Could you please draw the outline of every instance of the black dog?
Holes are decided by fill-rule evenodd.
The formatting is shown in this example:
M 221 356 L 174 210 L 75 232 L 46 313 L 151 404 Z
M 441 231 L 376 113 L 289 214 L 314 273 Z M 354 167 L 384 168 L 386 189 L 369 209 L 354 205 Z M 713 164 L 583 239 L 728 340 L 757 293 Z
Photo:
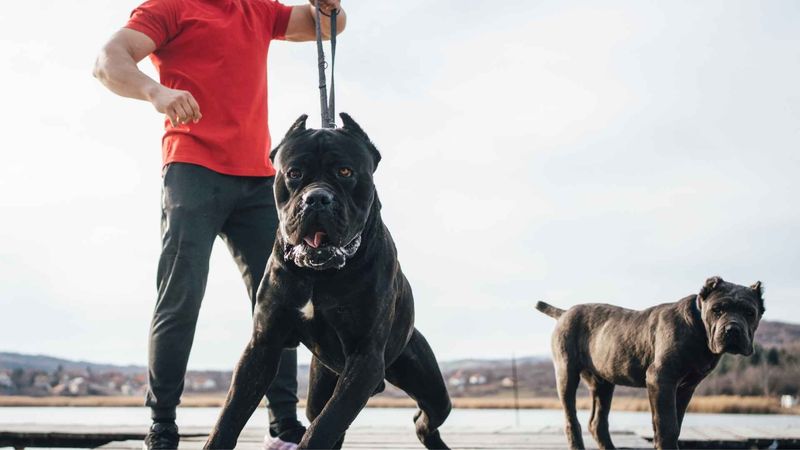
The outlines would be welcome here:
M 267 272 L 259 290 L 252 337 L 234 372 L 232 384 L 219 419 L 206 444 L 206 448 L 234 448 L 240 432 L 263 397 L 276 372 L 282 349 L 302 342 L 313 354 L 307 410 L 310 425 L 300 444 L 301 448 L 341 448 L 346 430 L 374 393 L 382 391 L 384 378 L 411 395 L 420 407 L 414 419 L 419 440 L 428 448 L 447 448 L 437 430 L 451 411 L 451 403 L 434 354 L 423 336 L 414 327 L 414 308 L 411 288 L 398 263 L 394 242 L 382 220 L 373 175 L 381 156 L 364 131 L 346 114 L 340 114 L 344 127 L 337 129 L 305 129 L 306 115 L 300 116 L 270 156 L 276 165 L 275 196 L 281 222 Z
M 708 279 L 698 295 L 692 295 L 677 302 L 658 305 L 642 311 L 635 311 L 605 304 L 583 304 L 565 311 L 542 302 L 536 304 L 538 310 L 558 320 L 552 339 L 552 346 L 558 391 L 566 416 L 566 433 L 571 448 L 583 448 L 581 429 L 576 414 L 575 395 L 581 376 L 588 385 L 593 398 L 590 431 L 601 448 L 613 448 L 608 429 L 608 415 L 615 385 L 647 387 L 654 427 L 654 445 L 658 448 L 676 448 L 684 415 L 696 387 L 715 367 L 723 353 L 752 355 L 754 334 L 764 311 L 763 291 L 760 281 L 749 288 L 726 282 L 718 277 Z

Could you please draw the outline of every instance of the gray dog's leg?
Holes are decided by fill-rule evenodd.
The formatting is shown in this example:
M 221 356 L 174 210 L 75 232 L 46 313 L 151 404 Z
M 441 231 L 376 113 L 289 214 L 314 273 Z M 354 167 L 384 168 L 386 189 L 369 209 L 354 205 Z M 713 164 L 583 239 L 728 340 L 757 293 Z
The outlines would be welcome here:
M 585 449 L 582 437 L 581 427 L 577 417 L 576 404 L 576 393 L 580 380 L 579 370 L 575 365 L 566 360 L 556 362 L 556 377 L 558 393 L 565 413 L 566 424 L 565 431 L 568 441 L 570 447 L 574 449 Z
M 696 385 L 689 386 L 681 386 L 677 389 L 676 402 L 678 425 L 679 434 L 682 427 L 682 423 L 687 409 L 693 395 Z
M 310 423 L 314 422 L 330 399 L 338 381 L 338 375 L 323 365 L 316 357 L 312 357 L 309 375 L 309 389 L 306 410 L 306 415 Z M 334 446 L 331 447 L 334 449 L 340 449 L 344 441 L 344 434 Z
M 418 438 L 427 449 L 448 449 L 447 445 L 442 441 L 438 429 L 450 413 L 452 406 L 443 378 L 433 352 L 422 334 L 415 329 L 411 338 L 403 352 L 387 371 L 387 379 L 405 392 L 418 403 L 419 410 L 414 417 Z
M 677 388 L 676 383 L 658 378 L 658 370 L 648 370 L 647 377 L 647 389 L 651 408 L 654 432 L 654 444 L 657 449 L 677 449 L 679 432 L 678 419 L 676 400 Z
M 615 448 L 610 438 L 608 416 L 610 411 L 615 385 L 590 374 L 586 373 L 584 379 L 589 387 L 592 398 L 592 407 L 589 425 L 589 428 L 600 449 L 611 449 Z

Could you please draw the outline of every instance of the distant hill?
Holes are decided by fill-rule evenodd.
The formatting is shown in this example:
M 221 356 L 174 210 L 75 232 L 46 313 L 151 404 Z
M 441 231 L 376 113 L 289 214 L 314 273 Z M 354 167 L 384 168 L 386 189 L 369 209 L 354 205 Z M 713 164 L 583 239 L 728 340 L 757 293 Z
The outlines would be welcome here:
M 0 369 L 11 369 L 40 370 L 53 373 L 59 366 L 68 371 L 79 371 L 88 369 L 96 373 L 117 372 L 129 375 L 147 372 L 145 366 L 127 365 L 123 366 L 85 361 L 75 361 L 43 355 L 34 355 L 6 352 L 0 352 Z M 777 347 L 782 348 L 800 343 L 800 324 L 794 324 L 772 321 L 762 321 L 756 335 L 756 342 L 763 347 Z M 496 359 L 467 359 L 447 361 L 439 361 L 443 371 L 448 372 L 462 370 L 472 370 L 500 366 L 505 367 L 510 365 L 510 358 L 500 358 Z M 550 355 L 526 356 L 517 358 L 517 365 L 522 366 L 527 366 L 539 364 L 549 361 Z M 305 372 L 307 367 L 302 366 L 299 371 Z M 498 349 L 498 353 L 503 353 L 502 349 Z
M 784 347 L 800 343 L 800 324 L 793 324 L 781 322 L 767 321 L 762 321 L 756 333 L 756 342 L 762 346 L 767 347 Z
M 142 366 L 130 365 L 122 366 L 84 361 L 77 361 L 64 359 L 43 355 L 34 355 L 5 352 L 0 352 L 0 369 L 7 369 L 11 370 L 18 369 L 51 372 L 56 371 L 60 366 L 67 371 L 80 371 L 88 369 L 93 372 L 101 373 L 110 372 L 117 372 L 129 375 L 146 372 L 146 367 Z

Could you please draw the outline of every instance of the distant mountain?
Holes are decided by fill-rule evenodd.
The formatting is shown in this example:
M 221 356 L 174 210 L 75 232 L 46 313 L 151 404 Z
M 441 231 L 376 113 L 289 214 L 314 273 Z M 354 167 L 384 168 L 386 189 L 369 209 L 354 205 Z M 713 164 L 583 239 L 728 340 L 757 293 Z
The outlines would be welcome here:
M 96 373 L 117 372 L 129 375 L 146 372 L 146 367 L 134 365 L 123 366 L 83 361 L 77 361 L 58 358 L 42 355 L 33 355 L 5 352 L 0 352 L 0 369 L 12 369 L 40 370 L 53 373 L 59 366 L 68 371 L 79 371 L 88 369 Z M 756 335 L 756 342 L 763 347 L 777 347 L 781 348 L 794 345 L 800 342 L 800 324 L 794 324 L 771 321 L 762 321 Z M 480 369 L 491 367 L 510 367 L 510 358 L 498 358 L 496 359 L 465 359 L 440 362 L 443 372 Z M 517 365 L 522 366 L 536 365 L 550 360 L 550 356 L 525 356 L 517 358 Z M 307 367 L 300 366 L 301 373 L 307 373 Z M 498 349 L 498 353 L 503 353 L 504 349 Z
M 440 361 L 441 369 L 446 372 L 461 370 L 466 370 L 479 369 L 496 366 L 506 366 L 510 367 L 511 362 L 511 358 L 500 358 L 496 359 L 469 359 L 446 361 Z M 550 361 L 550 356 L 541 355 L 539 356 L 527 356 L 515 358 L 518 366 L 538 364 L 537 363 Z
M 762 321 L 756 333 L 756 342 L 765 347 L 783 347 L 794 344 L 800 343 L 800 324 L 793 324 L 781 322 L 769 321 Z
M 87 369 L 97 373 L 113 372 L 117 372 L 129 375 L 146 372 L 147 368 L 143 366 L 129 365 L 123 366 L 83 361 L 77 361 L 64 359 L 43 355 L 33 355 L 5 352 L 0 352 L 0 369 L 9 369 L 40 370 L 50 373 L 56 371 L 60 365 L 65 371 L 81 371 Z

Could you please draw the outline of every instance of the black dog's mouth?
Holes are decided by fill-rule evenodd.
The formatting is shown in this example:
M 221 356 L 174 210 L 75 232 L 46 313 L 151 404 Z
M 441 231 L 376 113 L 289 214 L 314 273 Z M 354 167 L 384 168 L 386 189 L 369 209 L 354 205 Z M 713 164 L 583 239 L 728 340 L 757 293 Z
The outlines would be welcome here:
M 348 258 L 352 257 L 361 245 L 360 233 L 343 245 L 336 245 L 336 241 L 327 232 L 320 229 L 315 230 L 303 233 L 298 244 L 287 243 L 284 250 L 284 259 L 292 261 L 299 267 L 304 267 L 316 270 L 341 269 L 346 263 Z
M 306 245 L 312 248 L 317 249 L 323 247 L 330 246 L 330 241 L 326 232 L 322 231 L 318 231 L 307 234 L 303 239 Z

